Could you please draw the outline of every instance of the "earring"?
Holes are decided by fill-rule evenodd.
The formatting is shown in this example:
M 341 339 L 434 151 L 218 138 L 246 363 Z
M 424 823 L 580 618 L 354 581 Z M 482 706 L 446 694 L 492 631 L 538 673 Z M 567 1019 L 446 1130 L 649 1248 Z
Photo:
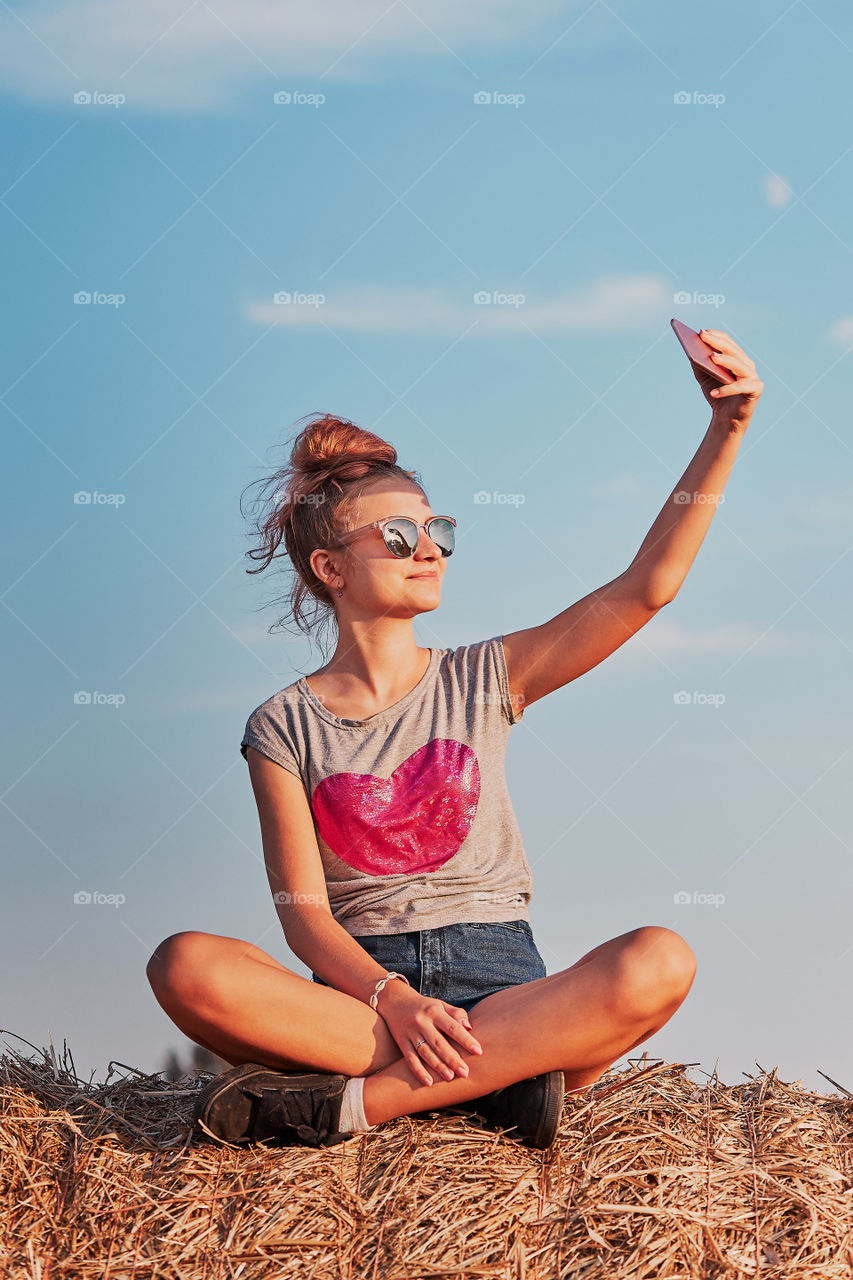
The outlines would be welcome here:
M 338 599 L 342 597 L 343 593 L 342 589 L 339 589 L 337 592 Z

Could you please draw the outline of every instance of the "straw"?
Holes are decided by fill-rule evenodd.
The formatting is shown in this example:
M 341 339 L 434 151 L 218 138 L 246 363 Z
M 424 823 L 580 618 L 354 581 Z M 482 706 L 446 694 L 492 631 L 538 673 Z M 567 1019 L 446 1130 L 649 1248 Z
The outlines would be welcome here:
M 331 1148 L 217 1146 L 191 1137 L 192 1100 L 212 1075 L 203 1071 L 177 1083 L 113 1062 L 103 1082 L 78 1079 L 67 1045 L 60 1055 L 52 1045 L 28 1057 L 12 1049 L 0 1059 L 2 1227 L 0 1275 L 31 1280 L 273 1280 L 302 1276 L 318 1280 L 436 1280 L 490 1277 L 506 1280 L 761 1277 L 765 1280 L 848 1280 L 853 1272 L 852 1096 L 815 1094 L 762 1068 L 738 1085 L 724 1085 L 714 1074 L 699 1083 L 687 1076 L 687 1064 L 637 1058 L 625 1070 L 611 1070 L 584 1093 L 568 1095 L 558 1139 L 546 1152 L 535 1151 L 452 1111 L 400 1118 Z

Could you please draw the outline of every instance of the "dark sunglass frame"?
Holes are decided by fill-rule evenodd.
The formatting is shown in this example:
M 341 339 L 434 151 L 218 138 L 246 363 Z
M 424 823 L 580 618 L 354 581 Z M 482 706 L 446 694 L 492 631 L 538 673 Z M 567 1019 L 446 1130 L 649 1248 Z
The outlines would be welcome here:
M 435 521 L 443 521 L 451 524 L 451 540 L 453 544 L 449 550 L 445 551 L 437 541 L 444 558 L 449 557 L 455 548 L 455 536 L 456 520 L 448 516 L 435 516 L 423 524 L 419 524 L 410 517 L 400 516 L 390 516 L 348 532 L 334 542 L 330 546 L 344 545 L 356 537 L 375 529 L 380 530 L 386 546 L 391 553 L 397 558 L 409 558 L 416 552 L 422 528 L 433 541 L 429 528 Z M 390 545 L 385 532 L 386 526 L 397 521 L 403 522 L 415 528 L 416 539 L 415 544 L 406 554 L 401 555 Z M 406 539 L 406 546 L 410 541 Z

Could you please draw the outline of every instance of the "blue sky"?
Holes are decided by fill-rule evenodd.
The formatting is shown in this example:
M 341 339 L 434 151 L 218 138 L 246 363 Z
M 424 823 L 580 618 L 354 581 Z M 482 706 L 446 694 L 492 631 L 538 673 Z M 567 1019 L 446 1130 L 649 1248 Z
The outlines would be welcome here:
M 507 777 L 535 879 L 532 924 L 549 973 L 636 924 L 659 923 L 682 932 L 699 957 L 698 976 L 683 1008 L 644 1049 L 736 1081 L 759 1064 L 824 1090 L 820 1070 L 853 1088 L 853 1044 L 844 1018 L 853 971 L 849 729 L 853 248 L 848 234 L 853 146 L 848 129 L 853 17 L 842 3 L 698 7 L 617 3 L 327 4 L 55 2 L 5 5 L 0 16 L 4 329 L 0 355 L 4 439 L 2 577 L 5 714 L 2 838 L 7 853 L 3 1027 L 39 1046 L 67 1041 L 80 1072 L 102 1074 L 111 1058 L 154 1071 L 187 1043 L 153 999 L 143 969 L 159 939 L 186 928 L 247 938 L 305 975 L 284 942 L 265 880 L 255 805 L 238 744 L 249 712 L 323 659 L 306 641 L 268 631 L 287 578 L 249 577 L 240 492 L 282 461 L 281 447 L 307 413 L 338 412 L 387 437 L 424 479 L 434 510 L 456 515 L 460 534 L 439 610 L 416 621 L 419 643 L 446 648 L 537 624 L 625 569 L 703 437 L 710 415 L 669 327 L 669 318 L 729 331 L 754 359 L 766 386 L 713 524 L 678 598 L 603 665 L 531 707 L 510 738 Z

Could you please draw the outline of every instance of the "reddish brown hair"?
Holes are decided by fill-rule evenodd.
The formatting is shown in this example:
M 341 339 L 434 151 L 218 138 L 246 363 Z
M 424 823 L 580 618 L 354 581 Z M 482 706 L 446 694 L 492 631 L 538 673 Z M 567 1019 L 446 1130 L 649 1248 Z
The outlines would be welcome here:
M 261 494 L 255 505 L 262 508 L 254 523 L 261 543 L 247 552 L 249 559 L 263 561 L 258 568 L 245 571 L 250 574 L 262 573 L 274 559 L 287 555 L 294 573 L 286 614 L 274 626 L 282 628 L 291 616 L 299 630 L 310 636 L 316 623 L 329 623 L 335 616 L 331 593 L 310 567 L 309 558 L 313 550 L 330 546 L 336 538 L 353 527 L 358 501 L 364 489 L 379 479 L 394 478 L 425 491 L 416 472 L 405 470 L 397 464 L 397 452 L 389 442 L 345 419 L 328 414 L 315 416 L 287 445 L 292 445 L 288 462 L 273 474 L 254 483 L 262 484 Z M 278 550 L 283 540 L 285 550 Z M 349 548 L 342 548 L 345 558 Z

